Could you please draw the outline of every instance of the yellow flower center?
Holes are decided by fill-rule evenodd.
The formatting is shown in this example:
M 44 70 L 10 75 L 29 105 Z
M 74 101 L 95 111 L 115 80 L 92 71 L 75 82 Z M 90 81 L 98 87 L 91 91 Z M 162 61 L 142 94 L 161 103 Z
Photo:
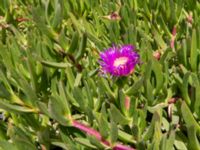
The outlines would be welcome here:
M 113 67 L 118 67 L 127 63 L 128 59 L 127 57 L 120 57 L 116 59 L 115 60 L 113 65 L 115 66 Z

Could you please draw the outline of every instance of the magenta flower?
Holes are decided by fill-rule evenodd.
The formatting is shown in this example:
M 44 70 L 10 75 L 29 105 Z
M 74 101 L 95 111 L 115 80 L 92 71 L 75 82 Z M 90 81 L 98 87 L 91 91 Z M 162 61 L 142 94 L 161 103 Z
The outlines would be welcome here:
M 113 76 L 126 76 L 130 74 L 134 71 L 135 65 L 139 63 L 139 55 L 135 50 L 134 46 L 130 45 L 125 45 L 118 47 L 114 46 L 110 48 L 109 48 L 104 52 L 100 53 L 100 59 L 101 71 L 104 73 L 108 73 Z

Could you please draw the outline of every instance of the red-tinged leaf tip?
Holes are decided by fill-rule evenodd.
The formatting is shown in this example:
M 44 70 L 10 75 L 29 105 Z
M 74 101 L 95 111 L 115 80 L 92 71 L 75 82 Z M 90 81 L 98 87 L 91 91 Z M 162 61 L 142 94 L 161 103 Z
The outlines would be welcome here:
M 126 96 L 125 99 L 125 106 L 126 110 L 129 110 L 130 108 L 130 97 Z

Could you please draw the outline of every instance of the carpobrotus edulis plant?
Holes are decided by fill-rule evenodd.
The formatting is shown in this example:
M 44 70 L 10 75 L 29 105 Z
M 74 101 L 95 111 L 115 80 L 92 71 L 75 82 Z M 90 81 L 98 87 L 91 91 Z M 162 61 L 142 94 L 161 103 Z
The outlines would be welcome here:
M 139 63 L 139 54 L 135 51 L 135 47 L 133 45 L 129 45 L 115 46 L 115 45 L 100 53 L 100 59 L 101 71 L 106 74 L 110 74 L 110 75 L 119 77 L 120 76 L 126 76 L 130 74 L 134 71 L 135 66 Z
M 0 0 L 0 150 L 113 150 L 200 150 L 200 43 L 200 0 L 87 0 L 59 0 Z

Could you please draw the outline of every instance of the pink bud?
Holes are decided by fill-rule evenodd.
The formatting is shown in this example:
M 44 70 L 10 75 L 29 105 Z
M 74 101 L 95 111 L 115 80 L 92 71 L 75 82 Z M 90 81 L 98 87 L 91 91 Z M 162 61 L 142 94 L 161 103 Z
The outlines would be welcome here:
M 187 17 L 187 22 L 191 24 L 192 24 L 193 20 L 193 15 L 191 11 Z
M 172 32 L 172 36 L 170 44 L 171 49 L 172 48 L 174 48 L 175 39 L 176 35 L 176 27 L 174 25 Z
M 117 13 L 119 12 L 113 12 L 109 15 L 105 16 L 102 17 L 109 20 L 121 20 L 121 16 Z
M 113 20 L 120 20 L 121 18 L 117 12 L 113 12 L 112 14 L 111 12 L 110 18 Z
M 161 54 L 159 51 L 155 51 L 154 53 L 153 51 L 153 57 L 158 60 L 160 60 Z

